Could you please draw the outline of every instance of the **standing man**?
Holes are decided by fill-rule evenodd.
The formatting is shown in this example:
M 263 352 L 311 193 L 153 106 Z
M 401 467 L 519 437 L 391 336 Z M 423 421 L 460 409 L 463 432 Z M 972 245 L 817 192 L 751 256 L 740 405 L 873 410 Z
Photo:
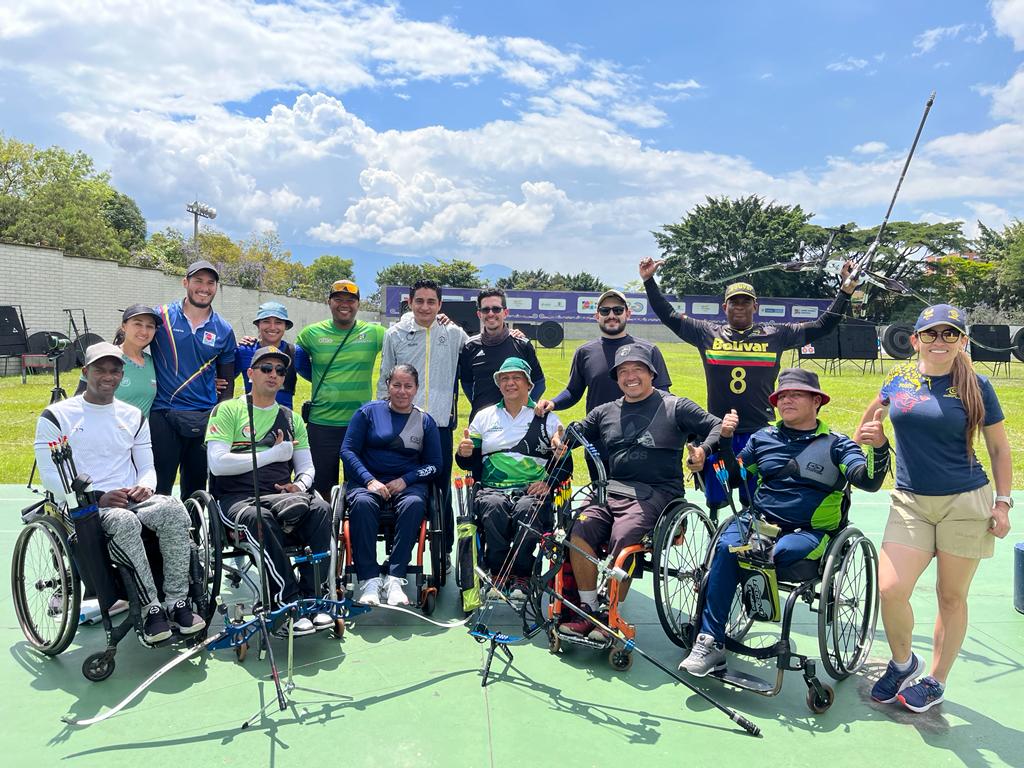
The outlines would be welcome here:
M 295 359 L 296 371 L 312 383 L 312 398 L 303 406 L 302 415 L 308 426 L 307 430 L 315 473 L 314 489 L 325 499 L 329 500 L 332 487 L 338 483 L 341 445 L 348 425 L 355 412 L 365 403 L 373 399 L 372 371 L 378 354 L 382 349 L 385 330 L 382 326 L 357 320 L 360 298 L 359 288 L 352 280 L 342 279 L 332 284 L 328 300 L 332 318 L 306 326 L 296 338 L 296 347 L 302 349 L 306 356 Z
M 232 327 L 212 309 L 212 303 L 219 287 L 219 273 L 210 262 L 199 260 L 188 267 L 183 283 L 186 293 L 185 299 L 156 308 L 162 321 L 150 346 L 156 370 L 157 394 L 150 412 L 150 424 L 157 481 L 156 494 L 169 495 L 180 467 L 180 491 L 182 500 L 207 486 L 206 452 L 203 445 L 209 413 L 219 400 L 231 399 L 234 389 L 236 341 Z M 216 378 L 228 382 L 218 395 Z
M 585 409 L 587 414 L 600 405 L 617 400 L 623 394 L 616 380 L 609 375 L 617 350 L 626 345 L 637 345 L 649 347 L 651 351 L 651 358 L 656 370 L 657 388 L 668 392 L 672 383 L 662 354 L 656 346 L 644 340 L 637 340 L 625 331 L 631 312 L 625 295 L 617 290 L 608 290 L 600 296 L 594 318 L 600 329 L 601 337 L 579 346 L 573 355 L 567 387 L 551 400 L 541 400 L 537 405 L 538 416 L 553 410 L 564 410 L 577 404 L 586 389 Z M 586 454 L 588 467 L 591 467 L 591 458 Z M 595 478 L 595 471 L 591 468 L 591 479 Z
M 469 337 L 464 330 L 455 323 L 442 324 L 436 320 L 442 305 L 442 287 L 434 280 L 420 279 L 411 286 L 409 296 L 411 310 L 385 332 L 377 390 L 378 399 L 384 398 L 388 390 L 386 378 L 397 364 L 406 364 L 416 368 L 420 378 L 420 384 L 413 403 L 429 414 L 437 424 L 440 440 L 441 462 L 436 480 L 442 492 L 445 514 L 444 524 L 445 552 L 449 554 L 454 538 L 455 524 L 451 501 L 451 481 L 456 390 L 459 356 Z
M 675 311 L 661 293 L 654 276 L 665 260 L 641 259 L 639 270 L 651 307 L 662 322 L 678 336 L 698 349 L 704 366 L 709 412 L 720 418 L 734 410 L 739 415 L 739 424 L 732 439 L 733 452 L 738 456 L 751 435 L 767 425 L 774 414 L 768 398 L 774 388 L 784 351 L 803 346 L 830 333 L 839 323 L 846 311 L 856 284 L 847 280 L 853 266 L 851 261 L 845 262 L 840 275 L 841 289 L 831 306 L 814 321 L 806 323 L 761 323 L 755 321 L 758 305 L 753 286 L 745 282 L 731 283 L 725 290 L 723 309 L 726 316 L 726 324 L 694 319 Z M 713 516 L 726 504 L 725 490 L 715 476 L 713 466 L 717 456 L 711 456 L 704 466 L 703 475 L 706 499 Z M 737 475 L 733 484 L 740 487 L 741 498 L 746 500 L 746 490 Z
M 260 305 L 253 323 L 257 327 L 258 337 L 245 336 L 236 349 L 236 369 L 240 370 L 246 394 L 251 391 L 251 383 L 248 373 L 255 351 L 260 348 L 273 347 L 278 349 L 289 358 L 289 366 L 282 385 L 276 396 L 276 401 L 289 409 L 293 409 L 293 401 L 297 380 L 296 366 L 290 360 L 302 358 L 301 366 L 309 366 L 304 351 L 291 345 L 283 338 L 286 330 L 293 328 L 293 322 L 289 320 L 286 307 L 282 303 L 270 301 Z
M 511 334 L 506 322 L 508 312 L 505 292 L 498 288 L 486 288 L 478 294 L 478 316 L 481 322 L 481 333 L 470 337 L 463 348 L 459 361 L 459 376 L 462 387 L 471 404 L 470 420 L 483 408 L 498 402 L 502 396 L 494 375 L 506 359 L 516 357 L 526 360 L 533 374 L 533 385 L 530 395 L 535 401 L 544 393 L 545 379 L 534 348 L 528 341 Z

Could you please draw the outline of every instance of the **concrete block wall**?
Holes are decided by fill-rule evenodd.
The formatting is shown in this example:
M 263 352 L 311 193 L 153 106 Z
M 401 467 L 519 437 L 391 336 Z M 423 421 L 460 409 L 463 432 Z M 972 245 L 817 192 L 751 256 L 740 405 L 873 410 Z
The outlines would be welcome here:
M 40 331 L 60 331 L 68 334 L 68 318 L 63 308 L 84 309 L 91 331 L 110 341 L 119 324 L 123 308 L 135 303 L 157 305 L 184 297 L 181 277 L 165 274 L 159 270 L 125 266 L 114 262 L 70 256 L 57 249 L 0 243 L 0 304 L 21 305 L 28 334 Z M 252 319 L 260 303 L 271 299 L 285 304 L 296 327 L 289 335 L 290 339 L 305 325 L 327 318 L 329 313 L 326 303 L 286 297 L 230 285 L 222 285 L 214 301 L 214 309 L 231 323 L 238 337 L 253 333 Z M 361 319 L 376 321 L 377 313 L 360 313 Z M 17 366 L 9 366 L 8 374 L 21 374 Z M 81 333 L 81 313 L 76 311 L 75 316 Z

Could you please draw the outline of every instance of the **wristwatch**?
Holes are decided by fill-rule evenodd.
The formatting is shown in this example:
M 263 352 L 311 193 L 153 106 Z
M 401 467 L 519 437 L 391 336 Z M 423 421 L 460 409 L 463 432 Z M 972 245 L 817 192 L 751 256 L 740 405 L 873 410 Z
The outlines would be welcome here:
M 1002 502 L 1006 503 L 1011 510 L 1014 506 L 1014 499 L 1010 496 L 1004 496 L 996 495 L 994 501 L 995 503 Z

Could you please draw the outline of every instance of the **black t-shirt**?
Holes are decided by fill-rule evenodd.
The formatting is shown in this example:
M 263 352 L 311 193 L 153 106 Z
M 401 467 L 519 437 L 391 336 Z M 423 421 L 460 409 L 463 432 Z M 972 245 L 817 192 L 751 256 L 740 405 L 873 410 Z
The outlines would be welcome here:
M 586 389 L 585 407 L 588 412 L 601 405 L 623 397 L 617 382 L 608 375 L 617 350 L 626 344 L 638 344 L 651 349 L 653 362 L 657 373 L 653 383 L 656 388 L 668 392 L 671 385 L 671 378 L 661 352 L 657 346 L 645 340 L 637 339 L 628 334 L 614 339 L 603 337 L 586 343 L 577 348 L 573 358 L 566 388 L 553 399 L 556 410 L 562 410 L 577 404 Z
M 469 338 L 459 357 L 459 380 L 464 391 L 471 404 L 470 419 L 482 408 L 495 404 L 501 400 L 501 393 L 493 378 L 494 374 L 508 357 L 518 357 L 526 361 L 531 367 L 531 377 L 534 387 L 534 396 L 538 397 L 543 391 L 543 373 L 534 348 L 528 340 L 521 340 L 509 335 L 500 343 L 492 346 L 483 344 L 480 333 Z
M 639 402 L 626 402 L 624 397 L 600 406 L 589 412 L 583 422 L 583 432 L 588 441 L 602 444 L 609 470 L 609 478 L 617 483 L 636 488 L 638 497 L 644 492 L 643 485 L 671 494 L 681 494 L 683 489 L 682 463 L 685 443 L 695 436 L 708 454 L 717 446 L 721 425 L 720 421 L 689 399 L 654 390 L 650 396 Z
M 831 332 L 839 323 L 849 303 L 849 296 L 841 290 L 831 306 L 814 321 L 807 323 L 756 323 L 747 330 L 737 331 L 726 324 L 699 320 L 677 313 L 662 295 L 655 280 L 651 277 L 644 284 L 651 307 L 662 322 L 681 338 L 697 348 L 703 361 L 708 398 L 708 410 L 720 418 L 734 408 L 739 416 L 738 433 L 752 433 L 766 426 L 774 416 L 768 397 L 775 387 L 783 352 L 788 349 L 798 348 Z

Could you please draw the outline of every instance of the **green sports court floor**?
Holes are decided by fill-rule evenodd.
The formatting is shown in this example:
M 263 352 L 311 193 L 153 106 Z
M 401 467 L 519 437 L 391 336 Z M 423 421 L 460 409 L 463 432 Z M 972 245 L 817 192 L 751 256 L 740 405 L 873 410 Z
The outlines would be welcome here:
M 805 687 L 798 673 L 790 673 L 781 696 L 767 699 L 700 680 L 697 685 L 758 723 L 764 738 L 752 739 L 698 697 L 638 657 L 628 673 L 613 672 L 603 656 L 578 648 L 555 658 L 541 635 L 530 645 L 516 647 L 511 669 L 496 661 L 497 676 L 483 689 L 478 672 L 485 652 L 463 629 L 442 630 L 407 616 L 378 609 L 350 625 L 343 642 L 321 635 L 296 641 L 295 689 L 287 712 L 271 707 L 266 717 L 244 732 L 239 724 L 275 695 L 267 664 L 253 654 L 242 664 L 226 651 L 178 666 L 117 717 L 85 729 L 70 730 L 59 720 L 66 712 L 88 717 L 115 703 L 172 656 L 172 649 L 146 650 L 130 637 L 120 644 L 114 676 L 101 683 L 88 683 L 79 672 L 84 657 L 103 644 L 100 628 L 81 627 L 72 646 L 58 658 L 44 658 L 30 649 L 17 624 L 8 585 L 0 592 L 0 643 L 8 652 L 0 668 L 0 764 L 7 766 L 131 766 L 310 765 L 379 766 L 719 766 L 1024 766 L 1024 617 L 1013 610 L 1013 544 L 1024 538 L 1019 514 L 1017 528 L 981 566 L 972 591 L 970 632 L 949 684 L 949 700 L 921 716 L 870 702 L 867 691 L 888 657 L 880 631 L 867 669 L 836 686 L 837 701 L 828 713 L 814 717 L 804 705 Z M 638 645 L 674 668 L 681 654 L 665 637 L 656 616 L 649 577 L 644 579 L 626 603 L 627 615 L 638 622 Z M 21 525 L 17 512 L 34 497 L 21 486 L 0 486 L 0 554 L 7 563 Z M 928 570 L 913 598 L 918 617 L 915 649 L 927 655 L 935 610 L 933 570 Z M 878 543 L 886 514 L 887 495 L 855 493 L 854 522 Z M 798 650 L 817 657 L 814 617 L 800 607 L 795 636 Z M 434 618 L 459 619 L 450 583 Z M 284 642 L 274 643 L 284 665 Z

